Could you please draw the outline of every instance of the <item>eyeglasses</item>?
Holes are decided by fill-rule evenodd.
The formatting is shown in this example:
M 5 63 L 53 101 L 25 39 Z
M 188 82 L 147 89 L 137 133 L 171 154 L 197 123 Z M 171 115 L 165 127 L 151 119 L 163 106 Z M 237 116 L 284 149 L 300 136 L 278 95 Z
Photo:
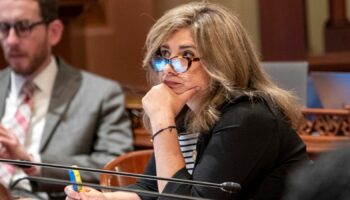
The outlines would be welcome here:
M 152 68 L 157 72 L 161 72 L 165 70 L 167 64 L 171 64 L 170 65 L 175 72 L 179 73 L 183 73 L 187 71 L 191 66 L 192 62 L 195 62 L 200 60 L 200 58 L 196 57 L 197 58 L 192 58 L 180 56 L 176 56 L 172 58 L 166 58 L 159 56 L 155 56 L 151 61 Z
M 33 28 L 38 25 L 44 24 L 47 22 L 44 20 L 42 20 L 37 22 L 23 21 L 17 21 L 13 23 L 1 22 L 0 23 L 0 39 L 5 39 L 8 37 L 10 29 L 13 28 L 14 28 L 15 31 L 17 36 L 21 38 L 26 37 L 27 37 L 30 35 Z

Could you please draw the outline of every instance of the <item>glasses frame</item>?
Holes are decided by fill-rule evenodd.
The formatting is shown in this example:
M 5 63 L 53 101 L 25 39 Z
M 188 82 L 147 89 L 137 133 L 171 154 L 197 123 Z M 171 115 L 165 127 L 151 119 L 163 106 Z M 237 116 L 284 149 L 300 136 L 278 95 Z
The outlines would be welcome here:
M 1 33 L 0 34 L 0 39 L 2 40 L 7 38 L 9 34 L 11 29 L 14 28 L 15 32 L 17 37 L 22 38 L 28 37 L 32 32 L 33 28 L 34 28 L 39 25 L 43 24 L 47 24 L 47 20 L 39 20 L 41 21 L 33 22 L 28 22 L 28 27 L 25 28 L 28 30 L 19 30 L 21 29 L 19 26 L 19 22 L 25 22 L 23 21 L 18 21 L 11 23 L 5 23 L 7 22 L 0 23 L 0 25 L 8 26 L 6 27 L 8 31 L 4 32 L 0 30 Z M 3 38 L 1 35 L 2 34 L 3 34 Z
M 173 70 L 174 71 L 177 73 L 183 73 L 187 72 L 190 68 L 192 64 L 192 62 L 200 61 L 200 58 L 198 57 L 191 58 L 179 55 L 171 58 L 166 58 L 159 55 L 156 56 L 155 56 L 151 59 L 151 63 L 150 63 L 153 70 L 157 72 L 161 72 L 165 70 L 164 69 L 160 71 L 156 69 L 152 63 L 153 60 L 157 58 L 159 59 L 163 59 L 166 63 L 165 65 L 169 64 Z M 172 60 L 176 58 L 183 58 L 187 60 L 188 62 L 186 70 L 182 72 L 177 72 L 174 67 L 172 63 Z

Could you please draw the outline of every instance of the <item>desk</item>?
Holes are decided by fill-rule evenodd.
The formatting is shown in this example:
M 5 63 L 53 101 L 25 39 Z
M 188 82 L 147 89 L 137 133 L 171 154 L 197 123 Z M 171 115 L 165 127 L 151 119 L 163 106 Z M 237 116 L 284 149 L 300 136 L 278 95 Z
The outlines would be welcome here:
M 315 71 L 336 72 L 350 72 L 350 52 L 339 52 L 337 53 L 328 53 L 320 55 L 309 56 L 308 60 L 309 66 L 309 71 Z

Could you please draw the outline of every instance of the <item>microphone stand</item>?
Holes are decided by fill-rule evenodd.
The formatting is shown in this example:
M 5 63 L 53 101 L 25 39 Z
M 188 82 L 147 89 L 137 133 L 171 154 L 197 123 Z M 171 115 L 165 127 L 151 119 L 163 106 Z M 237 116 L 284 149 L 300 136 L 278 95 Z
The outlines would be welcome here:
M 63 165 L 56 164 L 42 163 L 37 163 L 28 161 L 16 160 L 4 159 L 0 159 L 0 162 L 3 162 L 12 164 L 16 165 L 20 167 L 31 166 L 38 166 L 50 168 L 61 169 L 67 169 L 65 170 L 74 169 L 84 171 L 92 172 L 102 174 L 106 174 L 119 175 L 128 177 L 132 177 L 151 180 L 162 180 L 176 183 L 187 184 L 216 188 L 219 188 L 224 191 L 230 193 L 235 193 L 239 192 L 241 188 L 240 184 L 233 182 L 224 182 L 220 184 L 216 183 L 205 182 L 199 181 L 187 180 L 175 178 L 169 178 L 153 176 L 149 175 L 139 174 L 124 172 L 120 172 L 107 170 L 103 170 L 91 168 L 81 167 L 75 167 Z

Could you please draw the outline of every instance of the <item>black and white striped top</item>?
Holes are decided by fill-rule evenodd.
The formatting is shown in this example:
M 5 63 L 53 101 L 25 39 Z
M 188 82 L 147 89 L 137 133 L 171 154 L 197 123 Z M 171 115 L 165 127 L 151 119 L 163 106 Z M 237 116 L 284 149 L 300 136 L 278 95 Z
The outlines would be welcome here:
M 195 161 L 197 154 L 196 147 L 198 139 L 199 133 L 194 133 L 190 134 L 180 133 L 178 137 L 181 151 L 183 156 L 185 160 L 186 168 L 190 174 L 192 174 L 194 167 Z

